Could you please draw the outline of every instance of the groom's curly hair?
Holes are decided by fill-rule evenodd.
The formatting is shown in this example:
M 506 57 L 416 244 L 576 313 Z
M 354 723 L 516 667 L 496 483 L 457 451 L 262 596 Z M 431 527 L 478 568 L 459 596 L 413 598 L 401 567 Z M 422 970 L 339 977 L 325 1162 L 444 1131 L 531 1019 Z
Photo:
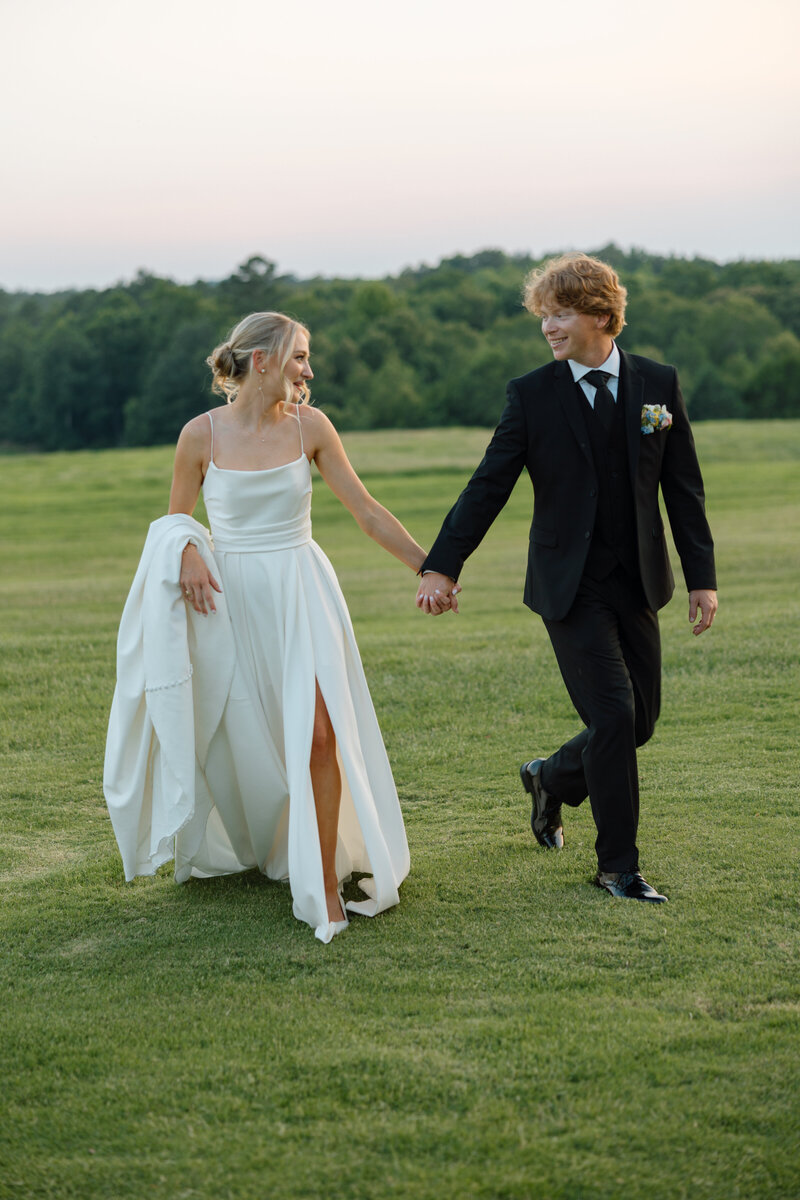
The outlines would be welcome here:
M 523 304 L 528 311 L 539 317 L 557 307 L 569 307 L 579 312 L 597 316 L 610 315 L 606 331 L 613 338 L 618 336 L 625 324 L 624 318 L 627 296 L 627 291 L 612 268 L 598 259 L 579 252 L 574 252 L 560 256 L 545 263 L 543 267 L 534 269 L 525 279 Z

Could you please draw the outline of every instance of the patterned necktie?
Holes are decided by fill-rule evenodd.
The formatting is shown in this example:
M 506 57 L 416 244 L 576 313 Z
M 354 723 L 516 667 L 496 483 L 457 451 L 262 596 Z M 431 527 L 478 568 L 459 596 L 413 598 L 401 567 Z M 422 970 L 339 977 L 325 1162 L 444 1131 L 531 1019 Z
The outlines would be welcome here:
M 610 373 L 599 370 L 592 370 L 581 377 L 581 382 L 585 381 L 596 388 L 594 400 L 594 411 L 606 432 L 610 430 L 614 419 L 615 411 L 615 400 L 607 385 L 607 381 L 611 378 Z

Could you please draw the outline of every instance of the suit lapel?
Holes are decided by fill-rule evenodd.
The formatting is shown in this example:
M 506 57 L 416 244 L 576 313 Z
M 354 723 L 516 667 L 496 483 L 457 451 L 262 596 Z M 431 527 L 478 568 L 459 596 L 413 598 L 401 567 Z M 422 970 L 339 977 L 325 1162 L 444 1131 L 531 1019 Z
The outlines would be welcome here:
M 620 351 L 620 394 L 624 408 L 624 416 L 631 483 L 635 487 L 641 441 L 641 414 L 644 401 L 644 380 L 633 362 L 624 351 Z
M 578 388 L 574 381 L 571 370 L 566 362 L 559 362 L 554 365 L 555 370 L 554 389 L 555 395 L 563 410 L 576 440 L 590 465 L 594 465 L 586 422 L 581 399 Z

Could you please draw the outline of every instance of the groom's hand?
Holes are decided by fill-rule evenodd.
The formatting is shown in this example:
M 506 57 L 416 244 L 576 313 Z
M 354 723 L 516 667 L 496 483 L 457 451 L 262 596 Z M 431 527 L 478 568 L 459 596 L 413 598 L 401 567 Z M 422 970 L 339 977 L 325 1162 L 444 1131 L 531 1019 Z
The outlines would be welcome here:
M 450 610 L 458 612 L 457 594 L 461 589 L 452 578 L 436 572 L 426 572 L 422 579 L 416 597 L 416 605 L 424 612 L 434 615 Z
M 700 612 L 700 619 L 691 632 L 695 635 L 699 635 L 711 626 L 718 606 L 717 594 L 716 590 L 702 589 L 690 591 L 689 598 L 689 621 L 694 622 Z

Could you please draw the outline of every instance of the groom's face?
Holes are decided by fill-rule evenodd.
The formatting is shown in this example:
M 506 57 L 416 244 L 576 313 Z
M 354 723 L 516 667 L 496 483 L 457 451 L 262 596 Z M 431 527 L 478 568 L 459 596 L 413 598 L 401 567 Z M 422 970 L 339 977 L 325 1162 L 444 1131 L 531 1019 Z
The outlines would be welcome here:
M 611 340 L 605 330 L 609 319 L 607 315 L 599 316 L 582 313 L 570 307 L 559 307 L 554 305 L 553 310 L 542 313 L 542 331 L 550 346 L 556 360 L 572 359 L 588 366 L 599 366 L 609 356 Z

